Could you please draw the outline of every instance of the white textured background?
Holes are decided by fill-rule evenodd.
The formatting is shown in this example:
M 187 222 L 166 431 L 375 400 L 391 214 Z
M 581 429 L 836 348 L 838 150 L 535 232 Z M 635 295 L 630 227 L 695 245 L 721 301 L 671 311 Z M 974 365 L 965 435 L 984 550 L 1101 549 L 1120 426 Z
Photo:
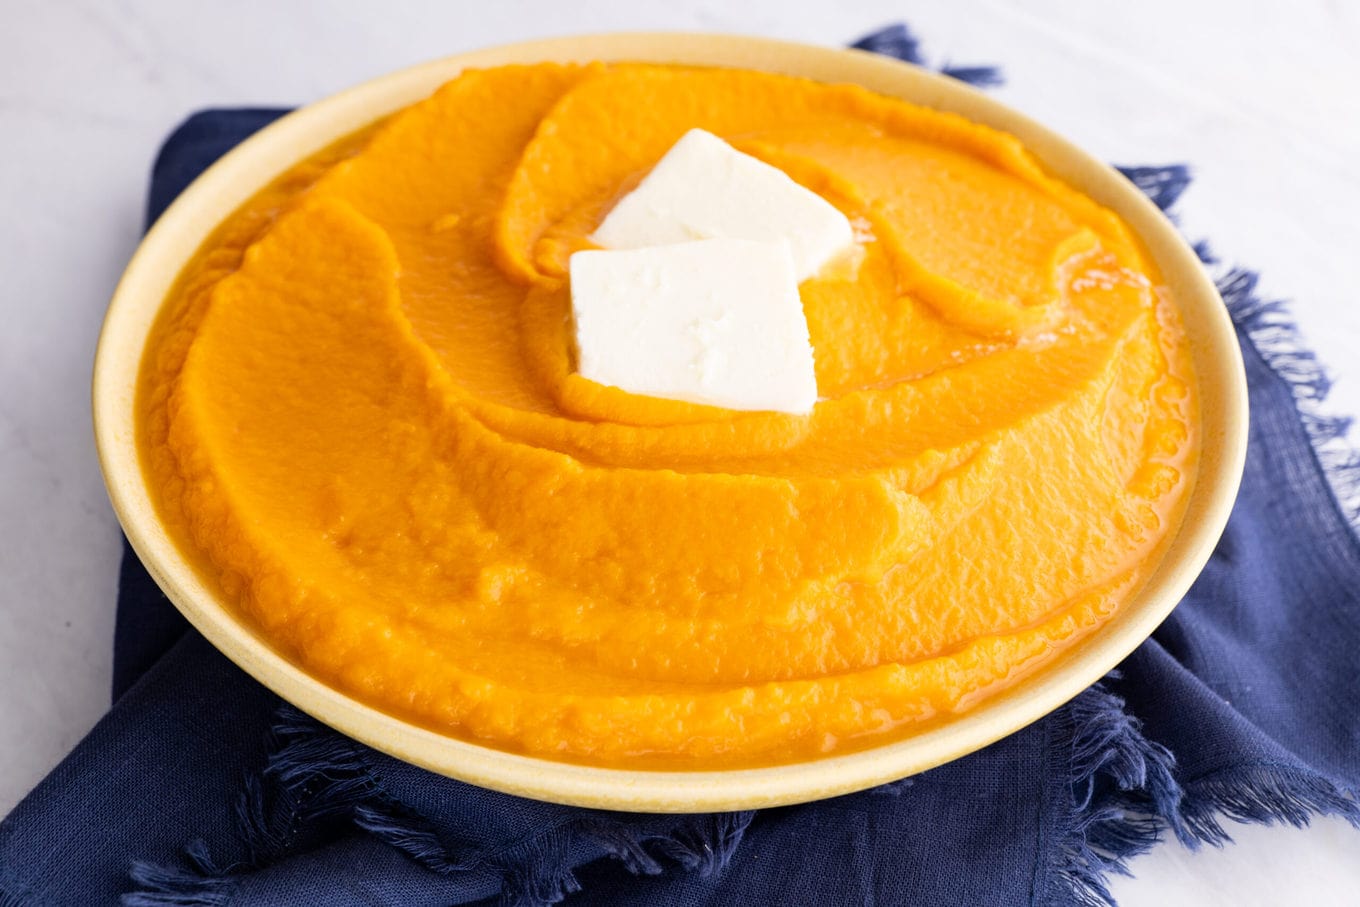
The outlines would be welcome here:
M 1331 408 L 1360 415 L 1360 306 L 1351 302 L 1360 277 L 1360 3 L 1343 0 L 1278 2 L 1165 0 L 959 0 L 953 3 L 670 0 L 502 0 L 498 2 L 178 2 L 174 0 L 0 0 L 0 814 L 6 811 L 84 735 L 107 706 L 119 533 L 100 481 L 88 421 L 88 378 L 99 321 L 114 283 L 138 240 L 148 169 L 160 139 L 189 112 L 205 106 L 302 104 L 392 68 L 477 47 L 535 37 L 605 30 L 676 29 L 744 32 L 830 44 L 844 43 L 882 24 L 907 17 L 933 61 L 1004 64 L 1009 83 L 997 95 L 1109 160 L 1125 163 L 1192 162 L 1199 177 L 1179 207 L 1189 234 L 1212 236 L 1220 253 L 1263 270 L 1265 291 L 1293 298 L 1305 334 L 1338 376 Z M 1319 821 L 1306 831 L 1240 827 L 1235 846 L 1192 855 L 1170 844 L 1134 862 L 1135 879 L 1115 883 L 1124 905 L 1235 904 L 1360 905 L 1360 833 L 1336 821 Z

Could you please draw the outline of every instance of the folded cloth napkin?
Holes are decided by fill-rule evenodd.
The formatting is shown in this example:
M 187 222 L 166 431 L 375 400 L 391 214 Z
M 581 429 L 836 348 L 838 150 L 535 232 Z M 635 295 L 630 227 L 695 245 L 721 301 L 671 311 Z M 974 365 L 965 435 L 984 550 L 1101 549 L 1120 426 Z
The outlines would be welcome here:
M 222 657 L 180 619 L 130 552 L 124 558 L 115 649 L 114 708 L 0 826 L 0 904 L 257 905 L 292 904 L 362 905 L 539 904 L 684 905 L 903 903 L 935 905 L 1104 904 L 1103 876 L 1168 832 L 1189 845 L 1227 841 L 1221 819 L 1304 824 L 1313 813 L 1339 814 L 1360 825 L 1360 673 L 1360 548 L 1351 513 L 1340 505 L 1360 493 L 1360 461 L 1338 444 L 1346 425 L 1315 414 L 1326 387 L 1320 368 L 1300 345 L 1282 306 L 1256 297 L 1254 274 L 1228 270 L 1218 284 L 1238 328 L 1251 390 L 1251 438 L 1243 488 L 1226 533 L 1203 575 L 1169 620 L 1115 673 L 1037 723 L 975 754 L 897 783 L 823 802 L 754 812 L 691 816 L 633 815 L 557 806 L 511 797 L 430 774 L 359 745 L 289 708 Z M 152 219 L 210 162 L 283 111 L 229 110 L 195 114 L 169 138 L 155 166 L 149 207 Z M 1189 182 L 1184 166 L 1124 171 L 1165 209 Z M 857 45 L 920 63 L 917 43 L 904 27 L 894 25 Z M 996 81 L 993 68 L 967 68 L 950 73 L 980 85 Z

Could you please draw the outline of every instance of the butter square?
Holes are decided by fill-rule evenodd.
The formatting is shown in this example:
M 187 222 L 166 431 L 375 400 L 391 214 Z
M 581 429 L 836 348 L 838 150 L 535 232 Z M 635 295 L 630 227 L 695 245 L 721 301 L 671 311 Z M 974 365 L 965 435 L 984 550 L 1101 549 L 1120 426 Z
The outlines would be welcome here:
M 570 282 L 579 373 L 587 379 L 638 394 L 741 410 L 774 411 L 801 414 L 811 411 L 817 399 L 813 354 L 793 260 L 788 245 L 736 239 L 711 239 L 630 250 L 592 250 L 575 253 L 570 260 Z
M 806 280 L 855 243 L 852 224 L 836 207 L 777 168 L 737 150 L 717 136 L 697 128 L 683 135 L 635 189 L 619 201 L 590 238 L 606 249 L 630 249 L 702 239 L 725 238 L 788 243 L 798 281 Z

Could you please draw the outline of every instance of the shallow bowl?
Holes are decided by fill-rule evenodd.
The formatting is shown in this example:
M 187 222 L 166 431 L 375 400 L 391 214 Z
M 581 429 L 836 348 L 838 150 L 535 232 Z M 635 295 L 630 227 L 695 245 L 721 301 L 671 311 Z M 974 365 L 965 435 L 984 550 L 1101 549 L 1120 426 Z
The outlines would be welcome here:
M 907 776 L 968 754 L 1041 718 L 1095 682 L 1139 645 L 1172 610 L 1205 564 L 1227 520 L 1242 472 L 1247 434 L 1246 386 L 1240 353 L 1226 309 L 1195 255 L 1164 216 L 1123 176 L 1044 127 L 957 81 L 870 53 L 738 36 L 682 34 L 611 34 L 529 42 L 452 56 L 377 78 L 290 114 L 251 137 L 207 170 L 168 209 L 140 244 L 113 296 L 99 342 L 93 377 L 93 416 L 98 451 L 110 498 L 130 542 L 159 585 L 194 626 L 230 659 L 285 699 L 332 727 L 386 753 L 439 773 L 509 793 L 556 802 L 632 811 L 685 812 L 755 808 L 825 798 Z M 959 114 L 1018 136 L 1047 170 L 1118 213 L 1137 233 L 1181 305 L 1199 385 L 1203 431 L 1202 460 L 1183 523 L 1152 579 L 1097 631 L 1013 687 L 915 736 L 849 754 L 768 768 L 704 771 L 660 771 L 589 767 L 512 754 L 439 734 L 376 710 L 325 684 L 285 659 L 235 613 L 178 549 L 157 516 L 138 455 L 134 426 L 136 378 L 150 327 L 175 278 L 214 228 L 265 184 L 297 162 L 378 118 L 421 99 L 465 68 L 527 62 L 592 60 L 664 62 L 759 69 L 831 82 L 852 82 L 884 94 Z

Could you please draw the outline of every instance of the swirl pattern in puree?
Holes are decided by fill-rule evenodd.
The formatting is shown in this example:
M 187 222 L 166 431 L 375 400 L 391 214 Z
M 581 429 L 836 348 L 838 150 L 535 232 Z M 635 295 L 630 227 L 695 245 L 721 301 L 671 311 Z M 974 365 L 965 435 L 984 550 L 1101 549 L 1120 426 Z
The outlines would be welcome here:
M 367 703 L 431 727 L 510 750 L 605 765 L 746 766 L 807 758 L 903 736 L 1011 684 L 1098 626 L 1147 578 L 1178 523 L 1195 469 L 1198 413 L 1178 311 L 1130 231 L 1114 214 L 1044 173 L 1014 137 L 862 89 L 748 71 L 600 64 L 471 70 L 420 102 L 291 170 L 225 222 L 181 276 L 154 329 L 139 385 L 140 441 L 147 473 L 170 530 L 249 623 L 308 671 Z M 802 285 L 821 399 L 810 416 L 728 411 L 630 395 L 573 374 L 566 262 L 611 207 L 687 129 L 714 132 L 828 198 L 858 225 L 858 253 Z

